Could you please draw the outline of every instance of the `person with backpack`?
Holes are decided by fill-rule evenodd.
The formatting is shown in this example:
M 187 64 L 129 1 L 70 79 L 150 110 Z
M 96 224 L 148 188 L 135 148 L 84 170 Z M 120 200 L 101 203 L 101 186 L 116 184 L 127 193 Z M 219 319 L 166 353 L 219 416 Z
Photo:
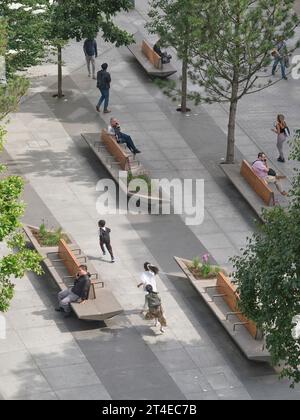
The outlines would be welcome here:
M 100 108 L 102 103 L 104 102 L 104 113 L 107 113 L 112 112 L 108 109 L 109 99 L 109 91 L 110 89 L 111 77 L 109 72 L 107 72 L 108 64 L 104 62 L 101 66 L 101 70 L 97 72 L 97 87 L 100 91 L 101 95 L 98 103 L 96 107 L 97 112 L 100 112 Z
M 146 296 L 144 309 L 148 309 L 147 313 L 145 315 L 145 319 L 147 320 L 151 320 L 155 319 L 155 325 L 156 327 L 159 322 L 160 324 L 160 330 L 163 334 L 164 332 L 164 328 L 167 325 L 165 317 L 164 317 L 160 298 L 158 295 L 158 293 L 153 291 L 153 288 L 149 283 L 146 287 L 147 294 Z
M 100 247 L 102 251 L 104 257 L 106 254 L 106 249 L 107 249 L 111 257 L 111 262 L 114 263 L 115 261 L 111 244 L 110 239 L 110 235 L 111 229 L 110 229 L 104 225 L 106 225 L 106 223 L 103 219 L 98 222 L 99 232 L 99 237 Z

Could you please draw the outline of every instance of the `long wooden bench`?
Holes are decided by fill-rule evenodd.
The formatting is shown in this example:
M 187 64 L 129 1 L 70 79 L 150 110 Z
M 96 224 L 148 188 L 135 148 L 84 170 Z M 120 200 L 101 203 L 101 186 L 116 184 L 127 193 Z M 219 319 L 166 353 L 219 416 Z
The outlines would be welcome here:
M 91 286 L 89 292 L 88 299 L 84 304 L 76 303 L 71 304 L 73 310 L 79 319 L 86 320 L 100 321 L 111 318 L 116 315 L 120 314 L 124 311 L 113 294 L 104 284 L 103 280 L 99 276 L 90 260 L 83 254 L 76 243 L 72 239 L 72 244 L 68 244 L 62 239 L 57 247 L 41 247 L 34 235 L 33 231 L 37 232 L 38 228 L 31 226 L 23 226 L 24 231 L 34 248 L 43 258 L 43 264 L 58 288 L 62 290 L 73 286 L 75 277 L 81 264 L 86 264 L 91 275 Z
M 246 200 L 258 216 L 263 220 L 262 215 L 262 209 L 267 209 L 275 205 L 275 197 L 274 192 L 270 187 L 270 185 L 266 184 L 263 180 L 256 175 L 252 169 L 250 164 L 244 159 L 241 163 L 227 164 L 221 164 L 220 167 L 236 188 Z M 284 208 L 288 203 L 288 199 L 281 197 L 279 193 L 276 201 Z
M 189 269 L 189 267 L 192 261 L 177 257 L 174 257 L 174 259 L 197 292 L 224 328 L 248 359 L 258 361 L 270 361 L 270 354 L 266 349 L 262 333 L 253 321 L 248 319 L 241 311 L 238 306 L 239 296 L 237 292 L 237 288 L 223 272 L 219 272 L 215 279 L 196 279 Z
M 173 67 L 171 63 L 163 64 L 160 56 L 153 50 L 153 46 L 147 41 L 143 37 L 141 33 L 137 32 L 134 35 L 135 43 L 128 46 L 129 51 L 130 51 L 145 70 L 151 77 L 157 77 L 164 78 L 170 76 L 178 71 Z
M 124 148 L 118 143 L 117 142 L 114 136 L 110 135 L 107 131 L 108 130 L 103 129 L 101 132 L 100 137 L 101 140 L 105 146 L 107 150 L 116 160 L 120 166 L 122 170 L 128 171 L 131 170 L 130 154 L 128 154 Z

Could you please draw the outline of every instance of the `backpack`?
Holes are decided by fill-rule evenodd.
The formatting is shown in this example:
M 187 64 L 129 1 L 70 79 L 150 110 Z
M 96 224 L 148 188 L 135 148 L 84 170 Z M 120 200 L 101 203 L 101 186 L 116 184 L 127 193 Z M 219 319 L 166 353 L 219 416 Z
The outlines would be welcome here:
M 153 293 L 153 292 L 149 294 L 147 300 L 148 298 L 148 304 L 149 308 L 156 308 L 160 306 L 161 304 L 161 300 L 157 293 Z

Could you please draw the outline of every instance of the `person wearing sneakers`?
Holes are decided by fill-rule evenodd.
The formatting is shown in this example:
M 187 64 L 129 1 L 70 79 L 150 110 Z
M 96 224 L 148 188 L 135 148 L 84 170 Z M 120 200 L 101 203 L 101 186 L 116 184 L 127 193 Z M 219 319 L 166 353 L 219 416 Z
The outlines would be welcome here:
M 260 152 L 256 161 L 252 163 L 252 168 L 256 175 L 263 180 L 266 184 L 273 183 L 274 183 L 277 189 L 282 195 L 286 196 L 287 192 L 283 190 L 282 186 L 279 180 L 280 178 L 284 178 L 284 176 L 280 176 L 276 174 L 276 172 L 268 167 L 267 160 L 265 154 L 262 152 Z
M 83 48 L 85 54 L 88 72 L 88 77 L 91 77 L 91 63 L 92 65 L 92 69 L 93 79 L 96 79 L 95 66 L 95 58 L 97 58 L 98 54 L 97 47 L 97 43 L 95 39 L 91 38 L 85 40 Z
M 118 143 L 125 143 L 129 150 L 134 154 L 141 153 L 136 147 L 131 137 L 128 135 L 122 132 L 120 126 L 119 122 L 114 118 L 112 117 L 110 120 L 110 124 L 108 127 L 108 133 L 113 136 L 115 136 Z
M 290 135 L 290 131 L 285 120 L 285 119 L 284 115 L 280 114 L 277 116 L 277 120 L 274 124 L 275 128 L 271 129 L 273 132 L 277 134 L 277 148 L 279 152 L 279 156 L 277 160 L 279 162 L 280 162 L 284 163 L 285 161 L 283 150 L 283 146 L 287 139 L 287 136 Z
M 151 320 L 155 319 L 155 325 L 156 327 L 159 322 L 160 324 L 160 330 L 163 334 L 164 332 L 164 327 L 167 325 L 165 317 L 164 317 L 160 298 L 158 295 L 158 293 L 153 291 L 153 288 L 149 283 L 146 287 L 147 294 L 146 296 L 146 300 L 144 309 L 148 309 L 147 313 L 145 315 L 145 319 L 147 320 Z
M 107 73 L 108 64 L 104 62 L 101 66 L 101 70 L 97 72 L 97 87 L 100 91 L 101 95 L 98 103 L 96 107 L 97 112 L 100 112 L 100 108 L 102 103 L 104 102 L 104 113 L 107 113 L 112 112 L 108 109 L 109 99 L 109 94 L 111 79 L 110 73 L 108 71 Z
M 106 225 L 106 223 L 103 219 L 98 222 L 99 232 L 99 238 L 100 246 L 104 257 L 106 254 L 106 249 L 107 249 L 111 257 L 111 262 L 114 263 L 115 261 L 112 248 L 111 245 L 110 239 L 110 235 L 111 229 L 110 229 L 104 225 Z

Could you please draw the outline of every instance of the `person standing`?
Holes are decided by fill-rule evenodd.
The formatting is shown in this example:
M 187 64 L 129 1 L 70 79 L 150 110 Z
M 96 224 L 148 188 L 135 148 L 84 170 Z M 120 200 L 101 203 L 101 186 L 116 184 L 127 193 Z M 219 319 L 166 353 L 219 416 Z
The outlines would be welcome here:
M 79 303 L 84 303 L 88 298 L 89 291 L 91 282 L 90 281 L 90 275 L 87 270 L 87 265 L 80 265 L 72 288 L 64 290 L 58 293 L 58 299 L 59 305 L 56 311 L 63 311 L 66 317 L 70 316 L 71 310 L 70 304 L 73 302 L 82 301 Z
M 281 75 L 284 80 L 288 80 L 285 72 L 286 68 L 286 64 L 287 50 L 286 43 L 282 38 L 280 39 L 279 39 L 275 49 L 272 51 L 272 55 L 274 59 L 274 61 L 272 69 L 272 75 L 274 76 L 278 64 L 280 64 L 281 70 Z
M 110 235 L 111 229 L 110 229 L 104 225 L 106 225 L 106 223 L 103 219 L 98 222 L 99 232 L 99 238 L 100 246 L 104 257 L 106 254 L 106 249 L 107 249 L 111 257 L 111 262 L 114 263 L 115 261 L 112 248 L 111 246 Z
M 156 327 L 159 322 L 160 324 L 160 330 L 163 334 L 164 332 L 164 328 L 162 328 L 167 326 L 166 320 L 163 314 L 163 313 L 160 296 L 159 298 L 158 293 L 153 291 L 153 288 L 149 283 L 146 287 L 147 294 L 146 296 L 144 309 L 148 309 L 147 313 L 145 314 L 145 318 L 146 320 L 150 320 L 155 319 L 155 325 Z
M 279 156 L 277 160 L 279 162 L 280 162 L 284 163 L 285 161 L 283 150 L 283 146 L 286 140 L 287 140 L 287 136 L 290 135 L 290 131 L 286 123 L 284 115 L 280 114 L 277 116 L 277 120 L 275 124 L 275 128 L 271 129 L 271 130 L 277 134 L 277 148 L 279 152 Z
M 97 72 L 97 87 L 100 91 L 101 95 L 98 103 L 96 107 L 97 112 L 100 112 L 100 108 L 102 103 L 104 102 L 104 113 L 107 113 L 112 112 L 108 109 L 109 99 L 109 93 L 110 89 L 111 77 L 109 72 L 107 72 L 108 64 L 104 62 L 101 66 L 101 70 Z
M 85 54 L 88 72 L 88 77 L 91 77 L 91 63 L 92 65 L 92 69 L 93 79 L 96 79 L 95 64 L 95 58 L 97 58 L 98 54 L 97 47 L 97 43 L 95 39 L 89 38 L 85 40 L 83 48 Z

